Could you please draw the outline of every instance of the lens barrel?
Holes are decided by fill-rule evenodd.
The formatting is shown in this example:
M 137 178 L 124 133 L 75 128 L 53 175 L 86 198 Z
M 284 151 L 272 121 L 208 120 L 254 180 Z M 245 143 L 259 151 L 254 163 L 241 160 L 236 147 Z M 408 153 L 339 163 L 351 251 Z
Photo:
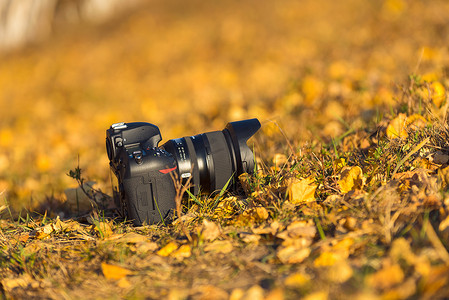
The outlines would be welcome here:
M 209 193 L 217 190 L 221 190 L 232 176 L 238 177 L 241 173 L 252 173 L 254 169 L 254 157 L 252 152 L 246 144 L 248 139 L 257 132 L 261 125 L 257 119 L 250 119 L 241 121 L 233 122 L 228 123 L 224 130 L 204 133 L 192 136 L 169 140 L 162 146 L 165 150 L 173 155 L 177 163 L 178 169 L 178 173 L 181 178 L 186 179 L 192 176 L 193 190 L 193 194 L 199 194 L 200 192 Z

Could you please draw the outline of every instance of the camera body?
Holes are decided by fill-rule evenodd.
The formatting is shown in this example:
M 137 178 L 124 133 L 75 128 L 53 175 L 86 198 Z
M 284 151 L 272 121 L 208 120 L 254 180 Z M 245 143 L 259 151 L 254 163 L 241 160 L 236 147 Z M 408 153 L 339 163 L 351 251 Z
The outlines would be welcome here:
M 161 139 L 159 129 L 151 124 L 138 122 L 140 123 L 121 123 L 113 124 L 107 132 L 107 146 L 111 169 L 115 175 L 113 187 L 114 198 L 123 216 L 139 224 L 146 220 L 152 223 L 160 221 L 166 218 L 174 207 L 175 188 L 170 173 L 176 169 L 176 163 L 172 155 L 157 146 Z M 163 201 L 159 199 L 168 199 Z
M 190 177 L 193 184 L 190 190 L 192 194 L 208 193 L 235 185 L 228 185 L 229 181 L 236 178 L 244 172 L 252 173 L 254 169 L 254 157 L 252 152 L 245 143 L 261 126 L 257 118 L 229 123 L 224 130 L 211 132 L 170 140 L 160 147 L 158 145 L 162 138 L 158 127 L 152 124 L 141 122 L 113 124 L 106 132 L 106 146 L 111 169 L 114 174 L 113 178 L 113 196 L 122 216 L 133 221 L 135 225 L 158 223 L 171 216 L 175 207 L 175 194 L 174 177 L 185 181 Z M 173 176 L 172 172 L 176 172 L 177 176 Z

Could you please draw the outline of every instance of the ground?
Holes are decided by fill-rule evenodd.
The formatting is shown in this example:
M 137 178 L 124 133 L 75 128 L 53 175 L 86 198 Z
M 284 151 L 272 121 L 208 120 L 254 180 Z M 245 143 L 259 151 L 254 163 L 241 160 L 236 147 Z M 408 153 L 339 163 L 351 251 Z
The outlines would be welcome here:
M 250 1 L 194 2 L 152 0 L 103 24 L 82 24 L 60 31 L 49 40 L 0 56 L 0 212 L 0 289 L 4 298 L 34 298 L 95 299 L 99 298 L 242 299 L 385 299 L 448 298 L 449 266 L 449 197 L 449 153 L 447 115 L 449 4 L 439 0 L 430 2 L 397 0 L 355 1 Z M 115 122 L 145 121 L 158 125 L 165 140 L 224 128 L 226 122 L 255 117 L 263 123 L 261 129 L 249 142 L 258 162 L 255 174 L 239 176 L 241 190 L 184 198 L 181 214 L 173 223 L 135 226 L 113 216 L 111 210 L 93 206 L 77 186 L 79 182 L 96 182 L 90 196 L 96 199 L 112 194 L 108 161 L 104 145 L 106 129 Z

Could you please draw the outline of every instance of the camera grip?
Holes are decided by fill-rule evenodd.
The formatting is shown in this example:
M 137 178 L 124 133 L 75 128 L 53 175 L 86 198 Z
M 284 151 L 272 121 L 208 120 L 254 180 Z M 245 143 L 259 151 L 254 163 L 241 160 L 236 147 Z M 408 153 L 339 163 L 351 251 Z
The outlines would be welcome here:
M 150 224 L 156 223 L 162 221 L 167 218 L 175 207 L 175 189 L 170 174 L 151 174 L 143 176 L 139 176 L 123 180 L 123 187 L 126 196 L 124 198 L 128 217 L 135 225 Z

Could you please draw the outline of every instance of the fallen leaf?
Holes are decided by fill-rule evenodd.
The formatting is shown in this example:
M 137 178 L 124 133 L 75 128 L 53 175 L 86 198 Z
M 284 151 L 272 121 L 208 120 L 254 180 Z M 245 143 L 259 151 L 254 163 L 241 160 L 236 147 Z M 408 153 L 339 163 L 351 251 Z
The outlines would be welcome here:
M 10 291 L 16 288 L 26 289 L 28 286 L 32 284 L 33 280 L 30 275 L 26 274 L 24 274 L 17 278 L 6 278 L 1 280 L 1 284 L 4 289 L 8 291 Z
M 181 260 L 183 259 L 191 256 L 191 247 L 188 245 L 181 245 L 180 247 L 172 252 L 171 252 L 170 256 L 178 259 Z
M 101 222 L 95 222 L 94 225 L 92 225 L 95 231 L 101 235 L 101 237 L 108 237 L 112 235 L 113 235 L 113 231 L 109 222 L 99 221 Z
M 204 218 L 201 231 L 201 235 L 205 241 L 212 241 L 219 237 L 221 233 L 219 226 L 215 223 Z
M 289 183 L 288 190 L 289 200 L 292 204 L 297 205 L 313 201 L 315 201 L 315 191 L 317 187 L 312 176 L 307 178 L 303 179 L 292 178 Z
M 300 263 L 306 259 L 309 255 L 311 251 L 309 248 L 298 248 L 294 246 L 290 246 L 286 247 L 283 247 L 277 252 L 277 256 L 282 263 L 292 264 L 296 263 Z
M 192 289 L 194 289 L 195 297 L 192 298 L 199 299 L 214 299 L 219 300 L 223 299 L 224 300 L 229 298 L 229 297 L 228 293 L 224 290 L 216 286 L 207 284 L 209 285 L 203 285 L 197 286 Z
M 301 299 L 306 300 L 327 300 L 328 298 L 328 293 L 324 291 L 319 291 L 321 292 L 314 292 L 308 295 Z
M 281 226 L 278 221 L 272 221 L 269 226 L 265 226 L 255 227 L 252 228 L 252 232 L 256 234 L 268 234 L 275 235 Z
M 248 289 L 244 294 L 242 298 L 243 299 L 259 300 L 263 300 L 264 298 L 264 289 L 258 285 L 254 285 Z
M 325 267 L 334 265 L 341 257 L 337 254 L 333 252 L 329 251 L 328 251 L 321 253 L 314 261 L 314 265 L 318 267 Z
M 375 273 L 367 277 L 366 281 L 369 286 L 376 288 L 384 289 L 389 288 L 393 286 L 402 282 L 404 278 L 404 273 L 399 265 L 400 264 L 391 264 L 393 265 L 386 266 Z
M 255 208 L 255 212 L 257 216 L 258 220 L 266 220 L 269 216 L 268 211 L 263 207 L 259 206 Z
M 441 187 L 443 188 L 447 188 L 445 187 L 449 186 L 449 166 L 446 167 L 441 169 L 438 169 L 438 177 L 441 183 Z
M 346 166 L 346 162 L 345 158 L 339 158 L 334 161 L 334 169 L 335 173 L 340 173 L 341 170 Z
M 164 256 L 164 257 L 168 256 L 174 251 L 178 248 L 178 244 L 172 241 L 173 242 L 170 242 L 158 251 L 157 252 L 158 255 L 160 256 Z
M 335 264 L 329 267 L 326 271 L 327 278 L 331 281 L 335 283 L 343 283 L 350 279 L 351 278 L 353 274 L 353 270 L 347 261 L 348 260 L 340 260 Z
M 136 243 L 135 249 L 137 253 L 144 253 L 151 252 L 155 251 L 158 247 L 158 246 L 156 242 L 148 241 L 143 241 L 145 242 L 140 242 Z
M 390 121 L 386 131 L 387 136 L 391 139 L 400 138 L 405 138 L 409 136 L 407 130 L 415 130 L 426 126 L 427 122 L 421 115 L 415 114 L 408 117 L 404 114 L 399 114 L 397 117 Z
M 284 284 L 290 287 L 296 288 L 301 287 L 311 282 L 309 281 L 311 280 L 309 275 L 301 273 L 295 273 L 290 275 L 285 279 Z
M 242 289 L 240 288 L 236 288 L 234 289 L 233 289 L 229 298 L 229 300 L 239 300 L 244 299 L 243 297 L 245 293 L 246 292 Z
M 245 243 L 249 243 L 258 244 L 259 240 L 260 240 L 261 236 L 257 234 L 244 233 L 240 233 L 240 237 Z
M 277 288 L 275 288 L 269 291 L 268 290 L 268 294 L 265 296 L 264 300 L 284 300 L 284 289 L 279 287 Z
M 407 116 L 404 114 L 399 114 L 397 117 L 390 121 L 386 131 L 387 136 L 391 139 L 400 138 L 405 138 L 409 135 L 408 134 L 406 130 L 407 124 Z
M 102 262 L 101 265 L 102 271 L 104 276 L 108 279 L 114 279 L 116 280 L 121 279 L 133 273 L 133 272 L 125 268 L 118 266 L 109 264 Z
M 105 241 L 114 241 L 117 243 L 134 243 L 145 242 L 149 240 L 149 237 L 133 232 L 127 232 L 129 233 L 121 234 L 114 234 L 106 238 L 105 237 Z
M 446 99 L 446 92 L 444 87 L 440 82 L 436 81 L 435 81 L 433 82 L 432 82 L 430 87 L 431 91 L 431 98 L 436 107 L 441 107 L 444 102 Z
M 361 190 L 363 187 L 365 183 L 366 179 L 363 175 L 362 169 L 358 166 L 353 166 L 355 167 L 347 167 L 342 170 L 341 175 L 340 173 L 341 178 L 338 182 L 339 188 L 340 186 L 340 191 L 344 194 L 354 190 Z
M 392 259 L 394 262 L 399 263 L 401 259 L 405 261 L 408 264 L 413 264 L 416 262 L 416 258 L 414 254 L 411 249 L 410 243 L 405 239 L 405 238 L 402 237 L 395 239 L 392 243 L 389 253 L 389 255 Z
M 204 251 L 207 252 L 213 252 L 226 254 L 231 252 L 233 249 L 234 248 L 231 241 L 227 240 L 220 241 L 216 240 L 211 243 L 209 243 L 204 247 Z
M 286 230 L 283 231 L 277 234 L 276 236 L 285 240 L 288 239 L 292 239 L 302 237 L 310 238 L 314 238 L 316 234 L 316 228 L 314 223 L 313 222 L 303 221 L 295 221 L 288 225 L 286 229 Z
M 132 286 L 132 285 L 128 280 L 126 277 L 124 277 L 120 279 L 119 280 L 117 284 L 120 288 L 128 288 Z

